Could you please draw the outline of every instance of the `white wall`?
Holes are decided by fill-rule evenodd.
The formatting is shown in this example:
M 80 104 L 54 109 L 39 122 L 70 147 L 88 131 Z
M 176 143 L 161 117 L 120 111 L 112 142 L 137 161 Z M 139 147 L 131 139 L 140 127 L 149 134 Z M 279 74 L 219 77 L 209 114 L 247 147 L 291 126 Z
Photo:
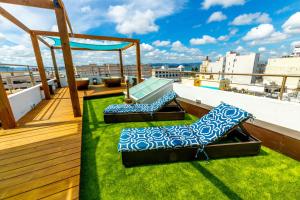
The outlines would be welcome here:
M 255 53 L 251 53 L 247 55 L 239 55 L 235 53 L 228 52 L 226 55 L 226 59 L 225 72 L 228 73 L 256 73 L 258 69 L 257 70 L 259 58 L 259 54 Z M 229 78 L 233 83 L 248 84 L 254 83 L 255 79 L 253 77 L 249 76 L 244 76 L 226 75 L 225 78 Z
M 263 97 L 251 96 L 249 95 L 236 93 L 217 90 L 213 90 L 204 88 L 183 85 L 178 83 L 173 83 L 173 88 L 176 93 L 181 97 L 189 99 L 195 101 L 196 99 L 201 101 L 201 103 L 212 106 L 216 106 L 223 102 L 236 106 L 245 110 L 253 114 L 257 119 L 284 127 L 300 131 L 299 115 L 300 111 L 300 104 L 298 103 L 289 102 L 276 100 Z
M 9 95 L 8 97 L 15 119 L 18 120 L 31 110 L 39 103 L 44 99 L 44 93 L 40 89 L 41 84 L 40 84 L 33 87 L 26 89 L 14 94 Z M 54 80 L 49 80 L 48 83 L 50 85 L 54 85 Z M 55 85 L 53 89 L 56 89 Z
M 265 73 L 268 74 L 284 74 L 288 75 L 295 74 L 300 74 L 300 57 L 287 57 L 283 58 L 269 58 L 267 64 Z M 290 88 L 296 88 L 300 82 L 300 78 L 287 78 L 286 86 Z M 264 77 L 264 83 L 269 83 L 273 81 L 279 85 L 281 85 L 282 81 L 282 77 Z

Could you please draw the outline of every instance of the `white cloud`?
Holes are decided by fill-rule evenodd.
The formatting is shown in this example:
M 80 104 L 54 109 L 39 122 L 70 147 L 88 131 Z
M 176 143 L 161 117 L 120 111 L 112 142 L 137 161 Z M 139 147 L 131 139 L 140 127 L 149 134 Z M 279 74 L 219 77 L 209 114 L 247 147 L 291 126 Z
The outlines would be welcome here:
M 295 41 L 291 43 L 291 46 L 294 47 L 297 45 L 297 46 L 300 45 L 300 41 Z
M 179 41 L 178 40 L 174 42 L 173 41 L 171 48 L 172 51 L 179 52 L 183 52 L 187 53 L 191 55 L 200 55 L 201 53 L 199 49 L 195 48 L 189 48 L 184 45 Z
M 163 0 L 159 1 L 145 0 L 142 1 L 138 0 L 125 0 L 124 4 L 118 5 L 110 6 L 107 13 L 108 19 L 113 21 L 116 25 L 116 30 L 120 33 L 129 35 L 134 33 L 139 34 L 144 34 L 152 32 L 155 32 L 159 30 L 159 26 L 155 22 L 157 19 L 165 17 L 173 14 L 182 7 L 186 0 Z
M 243 14 L 236 17 L 231 23 L 233 25 L 239 26 L 240 25 L 247 25 L 251 24 L 270 23 L 272 20 L 267 13 L 262 13 L 259 12 L 255 13 Z
M 154 47 L 149 44 L 143 43 L 141 45 L 141 50 L 144 51 L 150 51 L 154 50 Z
M 297 12 L 295 13 L 291 16 L 289 18 L 282 26 L 282 27 L 284 31 L 284 32 L 292 34 L 299 33 L 300 33 L 300 12 Z
M 0 41 L 3 40 L 7 39 L 6 38 L 4 34 L 0 33 Z
M 286 12 L 292 9 L 291 8 L 290 6 L 286 6 L 276 11 L 276 14 L 281 14 Z
M 283 33 L 279 32 L 276 32 L 274 27 L 270 24 L 262 24 L 258 26 L 251 29 L 243 38 L 244 41 L 251 41 L 250 44 L 252 45 L 263 44 L 274 43 L 282 41 L 287 38 L 287 35 Z
M 238 31 L 238 29 L 236 28 L 234 28 L 230 30 L 229 34 L 230 36 L 234 36 Z
M 266 50 L 266 48 L 264 47 L 259 47 L 258 50 L 260 52 L 265 52 Z
M 216 6 L 218 5 L 223 7 L 226 8 L 237 5 L 243 5 L 247 2 L 244 0 L 204 0 L 202 4 L 202 8 L 205 9 L 209 9 L 211 7 Z
M 190 39 L 190 44 L 193 45 L 202 45 L 211 43 L 215 43 L 218 41 L 215 38 L 208 35 L 203 35 L 202 38 L 194 38 Z
M 82 13 L 88 13 L 92 11 L 91 7 L 89 6 L 85 6 L 80 9 Z
M 217 40 L 222 41 L 228 41 L 229 40 L 229 36 L 227 35 L 221 35 L 223 36 L 219 36 L 217 39 Z
M 58 26 L 57 25 L 53 25 L 50 30 L 56 32 L 58 32 Z
M 216 22 L 222 21 L 227 19 L 227 16 L 225 15 L 220 11 L 216 12 L 215 12 L 211 14 L 207 21 L 207 23 Z
M 268 24 L 262 24 L 257 27 L 252 28 L 243 38 L 243 40 L 247 41 L 252 40 L 256 40 L 263 39 L 271 35 L 275 30 L 273 26 L 274 25 Z
M 169 46 L 171 42 L 169 41 L 163 41 L 157 40 L 152 43 L 152 44 L 158 47 L 162 47 Z
M 245 51 L 244 47 L 240 46 L 239 45 L 236 49 L 237 52 L 244 52 Z

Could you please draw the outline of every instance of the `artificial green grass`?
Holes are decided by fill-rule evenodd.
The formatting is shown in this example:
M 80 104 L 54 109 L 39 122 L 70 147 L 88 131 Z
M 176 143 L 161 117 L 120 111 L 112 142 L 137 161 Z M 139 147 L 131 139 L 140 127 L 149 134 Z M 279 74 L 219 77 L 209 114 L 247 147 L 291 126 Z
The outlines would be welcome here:
M 120 96 L 84 101 L 82 161 L 81 170 L 80 199 L 84 200 L 103 199 L 136 199 L 140 200 L 145 199 L 210 199 L 300 199 L 300 162 L 294 160 L 281 154 L 264 147 L 258 156 L 249 157 L 231 158 L 212 160 L 208 162 L 204 161 L 200 161 L 165 164 L 141 166 L 130 168 L 125 168 L 122 164 L 121 155 L 117 150 L 117 146 L 121 129 L 127 127 L 138 127 L 167 125 L 188 124 L 193 122 L 196 118 L 190 115 L 186 115 L 186 120 L 180 121 L 105 124 L 103 120 L 103 109 L 109 105 L 123 102 L 123 98 Z

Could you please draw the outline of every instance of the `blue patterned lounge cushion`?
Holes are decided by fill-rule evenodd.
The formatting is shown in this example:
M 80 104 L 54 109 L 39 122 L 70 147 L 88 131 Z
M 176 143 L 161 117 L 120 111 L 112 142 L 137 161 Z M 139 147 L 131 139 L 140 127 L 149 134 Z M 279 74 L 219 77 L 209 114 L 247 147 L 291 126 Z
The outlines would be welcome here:
M 214 142 L 240 123 L 246 120 L 252 116 L 250 113 L 230 105 L 222 103 L 211 111 L 206 115 L 191 125 L 187 126 L 175 126 L 159 127 L 137 128 L 127 128 L 122 130 L 118 147 L 118 150 L 122 152 L 141 151 L 157 149 L 179 148 L 184 147 L 203 146 Z
M 104 113 L 108 114 L 109 113 L 133 113 L 146 112 L 151 113 L 155 112 L 159 110 L 163 107 L 168 104 L 172 101 L 177 97 L 176 93 L 172 91 L 168 92 L 163 96 L 156 101 L 151 104 L 129 104 L 131 105 L 125 104 L 114 104 L 107 107 L 104 111 Z

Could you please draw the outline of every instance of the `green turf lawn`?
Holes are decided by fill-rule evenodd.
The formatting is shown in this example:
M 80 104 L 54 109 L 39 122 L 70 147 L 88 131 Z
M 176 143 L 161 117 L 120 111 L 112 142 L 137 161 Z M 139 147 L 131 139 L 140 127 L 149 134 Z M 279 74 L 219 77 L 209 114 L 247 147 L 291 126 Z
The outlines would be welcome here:
M 177 121 L 130 123 L 108 124 L 104 124 L 102 112 L 104 108 L 111 104 L 122 103 L 123 97 L 110 97 L 108 98 L 84 101 L 83 132 L 83 140 L 81 173 L 80 198 L 88 200 L 97 199 L 143 199 L 147 200 L 152 199 L 300 199 L 300 162 L 294 160 L 279 153 L 273 151 L 267 148 L 263 147 L 259 156 L 221 159 L 213 160 L 209 162 L 201 161 L 142 166 L 130 168 L 126 168 L 122 165 L 121 158 L 121 154 L 117 150 L 117 146 L 121 129 L 127 127 L 140 127 L 151 126 L 172 125 L 188 123 L 192 123 L 196 118 L 187 114 L 186 121 Z

